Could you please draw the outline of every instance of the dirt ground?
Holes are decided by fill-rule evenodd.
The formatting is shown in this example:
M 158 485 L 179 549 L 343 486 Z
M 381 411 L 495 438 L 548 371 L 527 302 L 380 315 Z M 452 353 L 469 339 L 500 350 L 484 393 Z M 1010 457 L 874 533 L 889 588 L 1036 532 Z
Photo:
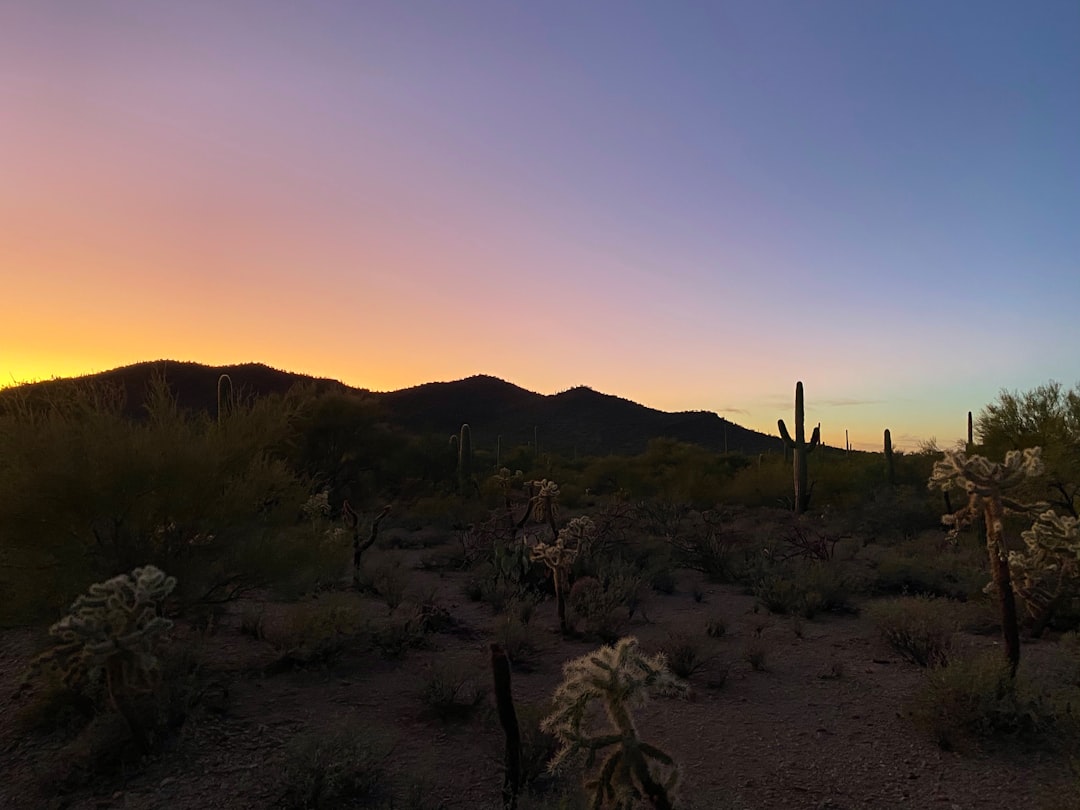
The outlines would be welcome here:
M 754 612 L 754 599 L 738 587 L 707 584 L 697 573 L 681 571 L 672 595 L 654 593 L 623 629 L 653 651 L 676 631 L 701 639 L 710 656 L 709 664 L 691 676 L 691 699 L 655 699 L 637 714 L 640 735 L 669 752 L 681 766 L 680 794 L 688 807 L 724 810 L 902 808 L 957 810 L 1054 806 L 1058 792 L 1075 788 L 1060 763 L 1047 754 L 985 751 L 947 752 L 912 724 L 908 706 L 926 672 L 903 660 L 882 641 L 866 614 L 823 615 L 809 621 Z M 281 805 L 290 742 L 300 734 L 348 725 L 384 737 L 394 746 L 385 764 L 398 778 L 424 784 L 431 805 L 457 810 L 500 807 L 502 733 L 491 709 L 489 650 L 499 619 L 485 604 L 468 601 L 463 590 L 469 574 L 412 570 L 409 591 L 433 593 L 458 624 L 453 631 L 430 635 L 428 648 L 408 651 L 400 660 L 387 660 L 359 642 L 329 666 L 274 667 L 283 651 L 270 642 L 295 605 L 236 602 L 211 629 L 176 628 L 177 643 L 190 644 L 209 686 L 198 707 L 165 749 L 125 776 L 66 790 L 59 787 L 56 775 L 66 740 L 20 730 L 17 685 L 40 634 L 15 629 L 0 635 L 0 808 L 110 808 L 273 808 Z M 538 606 L 530 624 L 537 651 L 528 670 L 513 673 L 513 691 L 518 707 L 543 704 L 561 681 L 561 663 L 596 648 L 598 641 L 561 639 L 552 599 Z M 459 667 L 488 690 L 481 707 L 466 721 L 448 722 L 427 715 L 418 694 L 431 667 Z M 387 619 L 388 606 L 376 596 L 339 592 L 318 597 L 351 606 L 377 622 Z M 261 611 L 267 640 L 241 633 L 241 622 Z M 765 651 L 765 669 L 754 671 L 745 654 L 752 645 Z M 706 622 L 719 618 L 727 624 L 724 636 L 707 638 Z M 1049 641 L 1026 642 L 1023 655 L 1035 661 Z M 969 637 L 965 644 L 994 646 L 994 637 Z M 415 565 L 421 552 L 401 552 L 407 565 Z

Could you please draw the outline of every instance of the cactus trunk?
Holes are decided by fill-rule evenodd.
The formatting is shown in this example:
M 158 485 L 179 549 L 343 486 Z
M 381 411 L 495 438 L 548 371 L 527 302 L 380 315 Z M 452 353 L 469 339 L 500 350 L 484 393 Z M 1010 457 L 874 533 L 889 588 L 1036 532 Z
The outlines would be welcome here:
M 798 515 L 802 514 L 808 509 L 811 492 L 808 483 L 807 456 L 820 443 L 820 427 L 815 427 L 810 441 L 806 442 L 805 431 L 803 383 L 799 381 L 796 385 L 795 402 L 795 439 L 792 438 L 783 420 L 778 420 L 778 427 L 786 450 L 791 450 L 793 459 L 794 501 L 794 512 Z
M 468 424 L 463 424 L 460 430 L 460 436 L 458 444 L 458 477 L 459 489 L 462 495 L 470 491 L 473 481 L 473 462 L 471 440 L 471 431 Z
M 891 433 L 889 429 L 885 429 L 884 434 L 884 452 L 886 464 L 886 474 L 888 483 L 891 485 L 895 484 L 895 474 L 893 450 L 891 437 Z
M 987 534 L 987 549 L 993 581 L 999 601 L 1003 639 L 1011 676 L 1015 678 L 1020 656 L 1019 628 L 1014 593 L 1003 533 L 1004 508 L 1000 497 L 987 497 L 984 503 L 984 516 Z
M 521 781 L 521 743 L 519 726 L 512 698 L 510 666 L 506 654 L 499 645 L 493 643 L 490 647 L 498 718 L 506 738 L 504 758 L 503 804 L 504 810 L 515 810 Z

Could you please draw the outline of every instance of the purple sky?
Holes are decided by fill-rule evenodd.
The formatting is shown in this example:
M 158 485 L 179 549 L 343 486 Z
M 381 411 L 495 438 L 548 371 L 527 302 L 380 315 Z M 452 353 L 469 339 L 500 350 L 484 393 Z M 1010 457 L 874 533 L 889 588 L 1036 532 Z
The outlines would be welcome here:
M 879 447 L 885 426 L 903 447 L 933 435 L 947 445 L 999 390 L 1080 381 L 1080 4 L 1073 2 L 745 2 L 708 4 L 444 2 L 257 2 L 0 2 L 0 270 L 8 304 L 0 329 L 0 377 L 19 380 L 89 372 L 160 357 L 213 363 L 259 361 L 379 390 L 488 372 L 545 394 L 582 384 L 665 409 L 707 409 L 766 432 L 791 413 L 794 382 L 806 384 L 807 416 L 837 446 L 848 427 L 857 446 Z

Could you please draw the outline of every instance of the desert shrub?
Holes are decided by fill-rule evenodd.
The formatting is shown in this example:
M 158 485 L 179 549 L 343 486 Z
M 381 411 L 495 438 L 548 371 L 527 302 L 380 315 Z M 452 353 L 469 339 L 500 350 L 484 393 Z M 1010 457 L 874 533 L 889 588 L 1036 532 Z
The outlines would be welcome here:
M 872 564 L 873 570 L 871 587 L 878 593 L 899 594 L 921 594 L 958 599 L 967 599 L 980 593 L 988 578 L 985 549 L 962 543 L 950 543 L 940 531 L 924 533 L 890 547 L 871 546 L 865 549 L 864 555 Z
M 619 558 L 611 558 L 597 568 L 596 577 L 601 583 L 614 609 L 625 607 L 628 611 L 628 616 L 632 617 L 641 602 L 645 575 L 631 563 Z
M 940 527 L 940 497 L 932 498 L 923 487 L 886 487 L 875 490 L 868 499 L 859 504 L 850 517 L 851 528 L 872 540 L 910 539 L 926 531 Z
M 384 601 L 391 613 L 403 602 L 408 584 L 409 574 L 400 557 L 396 556 L 383 558 L 373 562 L 368 570 L 367 579 L 370 586 Z
M 763 642 L 756 640 L 748 643 L 744 648 L 743 653 L 743 657 L 753 670 L 759 672 L 763 672 L 767 670 L 767 649 Z
M 390 753 L 390 745 L 372 740 L 371 729 L 364 723 L 343 723 L 336 728 L 321 729 L 296 736 L 288 743 L 282 774 L 284 796 L 281 804 L 292 810 L 314 810 L 318 808 L 339 807 L 362 802 L 362 806 L 373 807 L 389 798 L 386 762 Z
M 516 710 L 521 740 L 521 784 L 523 789 L 542 781 L 547 774 L 548 765 L 558 749 L 559 745 L 555 735 L 541 728 L 541 721 L 551 710 L 550 705 L 525 703 L 518 706 Z
M 267 634 L 267 640 L 280 650 L 289 663 L 299 666 L 314 664 L 321 665 L 330 665 L 336 662 L 361 634 L 364 624 L 359 607 L 344 600 L 323 601 L 293 604 L 280 625 Z
M 928 732 L 944 750 L 960 749 L 994 738 L 1023 738 L 1031 742 L 1042 736 L 1047 741 L 1068 718 L 1065 714 L 1058 716 L 1044 695 L 1034 691 L 1026 677 L 1011 678 L 1009 663 L 997 651 L 953 660 L 949 665 L 930 669 L 925 684 L 916 697 L 912 713 L 915 723 Z
M 456 627 L 458 623 L 452 614 L 441 604 L 433 591 L 429 591 L 419 596 L 416 603 L 416 613 L 419 630 L 423 633 L 445 633 Z
M 753 591 L 760 604 L 773 614 L 797 614 L 809 619 L 824 611 L 850 610 L 853 593 L 853 583 L 838 564 L 817 561 L 793 562 L 782 565 L 774 565 L 758 582 Z
M 537 644 L 535 632 L 517 618 L 508 616 L 504 620 L 499 622 L 496 628 L 496 640 L 505 652 L 513 668 L 518 671 L 527 672 L 533 671 L 536 667 L 538 662 L 539 645 Z
M 727 624 L 725 619 L 721 617 L 713 617 L 706 621 L 706 634 L 711 638 L 721 638 L 726 634 L 727 628 Z
M 616 615 L 617 609 L 626 605 L 631 598 L 628 594 L 627 582 L 618 577 L 613 577 L 608 581 L 607 586 L 595 577 L 583 577 L 574 583 L 567 601 L 574 615 L 583 620 L 586 632 L 594 634 L 605 640 L 610 640 L 617 636 L 622 619 Z M 636 593 L 636 585 L 631 589 Z
M 440 662 L 426 668 L 419 690 L 419 698 L 426 711 L 441 721 L 460 721 L 468 719 L 480 705 L 486 696 L 486 690 L 477 682 L 476 678 L 465 673 L 459 668 Z
M 241 613 L 239 631 L 243 635 L 249 636 L 257 640 L 264 640 L 266 637 L 265 612 L 261 607 L 249 606 L 245 606 Z
M 664 595 L 673 595 L 676 589 L 676 581 L 674 573 L 670 568 L 666 567 L 654 569 L 649 578 L 649 583 L 653 590 Z
M 428 643 L 422 628 L 422 618 L 417 612 L 403 618 L 391 619 L 382 624 L 371 629 L 370 636 L 372 645 L 385 659 L 400 659 L 410 650 L 424 648 Z
M 673 633 L 660 645 L 660 650 L 665 657 L 669 669 L 676 675 L 684 679 L 688 679 L 707 665 L 711 658 L 703 648 L 702 644 L 695 638 L 685 633 Z
M 610 610 L 610 606 L 605 598 L 604 589 L 598 578 L 585 576 L 579 579 L 573 584 L 568 597 L 568 605 L 574 613 L 584 619 L 594 619 L 606 614 Z
M 905 597 L 873 603 L 869 609 L 870 615 L 885 641 L 905 659 L 924 667 L 944 666 L 948 661 L 953 637 L 958 628 L 957 615 L 953 605 L 945 600 L 928 597 Z
M 57 388 L 35 401 L 6 396 L 0 408 L 0 522 L 5 532 L 0 580 L 5 596 L 0 622 L 22 621 L 72 597 L 94 579 L 149 561 L 175 574 L 181 583 L 177 596 L 186 601 L 197 600 L 221 581 L 262 580 L 265 556 L 245 552 L 242 542 L 254 536 L 264 540 L 268 530 L 293 524 L 308 493 L 305 483 L 287 467 L 278 450 L 288 435 L 294 400 L 280 397 L 238 404 L 218 423 L 180 411 L 162 376 L 151 383 L 143 420 L 129 418 L 123 397 L 98 386 Z

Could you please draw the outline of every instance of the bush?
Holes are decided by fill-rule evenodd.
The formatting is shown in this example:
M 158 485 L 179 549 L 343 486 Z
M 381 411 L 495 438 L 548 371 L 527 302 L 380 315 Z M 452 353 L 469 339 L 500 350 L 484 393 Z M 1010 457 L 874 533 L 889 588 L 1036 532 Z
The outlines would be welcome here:
M 906 660 L 924 667 L 944 666 L 948 661 L 953 636 L 959 624 L 954 606 L 945 600 L 928 597 L 905 597 L 878 602 L 870 606 L 869 612 L 884 640 Z
M 373 806 L 389 797 L 385 787 L 387 783 L 386 761 L 390 752 L 390 746 L 372 741 L 370 728 L 365 724 L 344 724 L 334 729 L 321 729 L 300 735 L 289 743 L 283 768 L 284 806 L 291 809 L 326 808 L 362 802 L 362 806 Z
M 301 667 L 313 664 L 326 666 L 335 663 L 360 634 L 363 625 L 359 608 L 343 600 L 332 600 L 297 604 L 291 607 L 280 629 L 268 635 L 268 640 L 283 652 L 288 663 Z
M 851 580 L 842 571 L 837 563 L 818 561 L 792 562 L 768 569 L 753 591 L 760 604 L 772 613 L 781 614 L 796 614 L 811 619 L 820 612 L 850 610 L 853 586 Z
M 421 701 L 429 712 L 442 721 L 461 721 L 469 718 L 485 698 L 486 692 L 473 677 L 466 675 L 460 670 L 445 664 L 440 663 L 427 668 L 421 686 L 419 696 Z
M 995 738 L 1023 738 L 1031 741 L 1052 736 L 1059 719 L 1043 695 L 1034 692 L 1023 677 L 1010 678 L 1009 664 L 999 652 L 988 652 L 973 657 L 954 659 L 949 665 L 930 669 L 925 683 L 916 698 L 913 713 L 916 724 L 928 732 L 943 750 L 957 750 Z
M 674 674 L 684 679 L 688 679 L 695 673 L 701 670 L 708 664 L 710 657 L 703 652 L 702 645 L 696 640 L 690 636 L 682 633 L 674 633 L 660 647 L 661 652 L 665 655 L 668 667 Z
M 374 648 L 378 650 L 383 657 L 389 659 L 398 659 L 403 657 L 409 649 L 422 649 L 427 643 L 422 627 L 423 623 L 422 617 L 418 612 L 403 619 L 391 620 L 371 631 L 371 641 Z
M 74 597 L 90 581 L 150 561 L 179 577 L 181 599 L 195 601 L 220 581 L 260 580 L 267 554 L 246 553 L 243 542 L 253 537 L 265 541 L 266 530 L 293 524 L 308 493 L 303 481 L 288 468 L 277 450 L 287 439 L 294 399 L 274 397 L 235 407 L 219 422 L 181 412 L 162 376 L 151 382 L 143 420 L 130 419 L 121 394 L 101 386 L 54 387 L 34 400 L 6 392 L 0 403 L 0 522 L 5 531 L 0 587 L 5 592 L 0 622 L 22 622 Z

